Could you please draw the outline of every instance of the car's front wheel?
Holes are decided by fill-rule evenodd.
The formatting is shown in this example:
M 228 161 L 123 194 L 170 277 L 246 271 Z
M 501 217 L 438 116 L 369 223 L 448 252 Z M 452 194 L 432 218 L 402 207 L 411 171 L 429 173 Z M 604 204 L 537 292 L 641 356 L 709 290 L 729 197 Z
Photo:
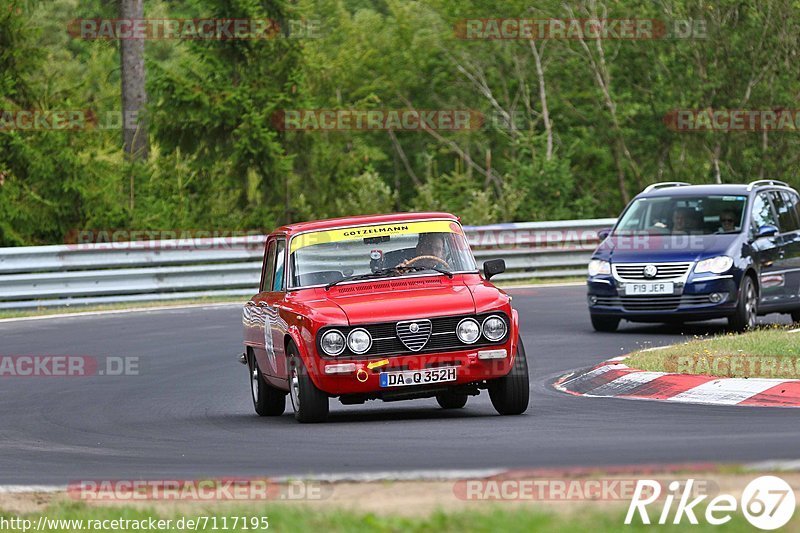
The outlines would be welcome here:
M 502 415 L 516 415 L 524 413 L 527 409 L 529 404 L 529 376 L 526 356 L 521 337 L 518 341 L 517 352 L 511 371 L 506 376 L 489 381 L 488 389 L 491 401 L 497 412 Z
M 283 414 L 285 410 L 286 400 L 286 393 L 267 384 L 262 375 L 255 357 L 254 353 L 248 351 L 248 367 L 250 375 L 251 394 L 255 411 L 260 416 L 279 416 Z
M 303 423 L 314 423 L 326 421 L 329 411 L 329 398 L 325 393 L 316 387 L 308 374 L 308 370 L 299 354 L 297 347 L 290 343 L 288 350 L 289 362 L 289 379 L 290 397 L 296 420 Z
M 750 276 L 744 276 L 742 279 L 742 284 L 735 314 L 728 319 L 729 327 L 735 331 L 742 332 L 754 329 L 757 323 L 758 301 L 758 293 L 754 283 Z
M 462 408 L 466 405 L 468 398 L 467 394 L 448 392 L 450 391 L 436 394 L 436 400 L 443 409 L 457 409 Z
M 620 322 L 620 318 L 612 317 L 608 317 L 595 315 L 591 315 L 591 319 L 592 325 L 595 330 L 599 332 L 613 332 L 617 331 Z

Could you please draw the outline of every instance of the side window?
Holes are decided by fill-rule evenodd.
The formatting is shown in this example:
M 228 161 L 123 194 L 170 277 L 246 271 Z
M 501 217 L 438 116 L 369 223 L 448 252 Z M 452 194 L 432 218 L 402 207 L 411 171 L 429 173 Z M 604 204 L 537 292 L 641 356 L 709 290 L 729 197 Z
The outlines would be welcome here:
M 264 265 L 262 271 L 262 280 L 260 288 L 261 292 L 267 291 L 273 285 L 274 266 L 276 251 L 276 243 L 273 239 L 269 244 L 265 257 Z
M 284 260 L 286 244 L 286 240 L 279 240 L 277 243 L 277 252 L 273 280 L 271 285 L 271 289 L 273 292 L 284 291 L 284 280 L 285 260 Z
M 798 229 L 794 211 L 790 203 L 788 205 L 780 191 L 771 191 L 770 196 L 778 216 L 779 226 L 782 233 L 795 231 Z
M 769 199 L 765 193 L 760 193 L 754 200 L 752 210 L 753 229 L 754 233 L 762 226 L 767 225 L 771 225 L 778 226 L 777 221 L 771 206 Z
M 782 191 L 783 198 L 786 205 L 790 213 L 794 216 L 795 224 L 795 229 L 800 229 L 800 197 L 795 193 L 786 191 Z

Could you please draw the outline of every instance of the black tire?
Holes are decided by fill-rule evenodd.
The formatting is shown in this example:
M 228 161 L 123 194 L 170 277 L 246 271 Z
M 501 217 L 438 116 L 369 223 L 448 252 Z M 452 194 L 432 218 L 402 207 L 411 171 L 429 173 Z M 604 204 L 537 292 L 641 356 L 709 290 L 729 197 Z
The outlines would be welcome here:
M 502 415 L 518 415 L 523 413 L 527 410 L 529 403 L 529 377 L 527 361 L 522 339 L 519 339 L 517 353 L 511 371 L 506 376 L 489 381 L 488 389 L 491 401 L 497 412 Z
M 792 320 L 795 324 L 800 324 L 800 310 L 796 310 L 796 311 L 791 312 L 791 316 Z
M 591 319 L 592 325 L 595 330 L 599 332 L 613 332 L 617 331 L 619 324 L 621 319 L 616 317 L 608 317 L 596 315 L 591 315 Z
M 329 398 L 325 393 L 316 387 L 308 374 L 308 371 L 294 344 L 290 343 L 288 350 L 289 378 L 290 398 L 296 420 L 302 423 L 313 423 L 324 422 L 329 412 Z
M 286 404 L 286 393 L 267 384 L 260 371 L 254 354 L 248 350 L 248 365 L 250 376 L 251 395 L 256 413 L 260 416 L 279 416 L 284 413 Z
M 463 408 L 466 404 L 469 396 L 466 394 L 450 392 L 444 392 L 436 395 L 436 400 L 443 409 L 458 409 Z
M 754 329 L 756 325 L 758 308 L 758 291 L 751 277 L 749 276 L 743 276 L 735 314 L 728 318 L 729 328 L 737 332 L 744 332 Z

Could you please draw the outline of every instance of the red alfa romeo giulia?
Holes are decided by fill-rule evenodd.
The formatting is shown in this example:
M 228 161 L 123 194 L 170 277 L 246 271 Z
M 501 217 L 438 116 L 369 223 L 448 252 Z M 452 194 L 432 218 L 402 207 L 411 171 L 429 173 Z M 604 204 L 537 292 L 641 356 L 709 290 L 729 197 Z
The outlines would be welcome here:
M 259 291 L 242 309 L 246 350 L 240 360 L 249 367 L 254 410 L 261 416 L 280 416 L 285 410 L 287 393 L 298 422 L 322 422 L 329 413 L 329 398 L 336 397 L 344 404 L 358 404 L 374 399 L 389 401 L 434 397 L 443 409 L 464 408 L 468 398 L 487 389 L 493 406 L 502 415 L 522 414 L 529 404 L 529 380 L 525 352 L 519 334 L 518 315 L 511 305 L 511 297 L 490 283 L 490 278 L 506 269 L 502 259 L 484 262 L 483 276 L 479 271 L 458 218 L 447 213 L 406 213 L 386 215 L 352 217 L 294 224 L 278 228 L 267 238 Z

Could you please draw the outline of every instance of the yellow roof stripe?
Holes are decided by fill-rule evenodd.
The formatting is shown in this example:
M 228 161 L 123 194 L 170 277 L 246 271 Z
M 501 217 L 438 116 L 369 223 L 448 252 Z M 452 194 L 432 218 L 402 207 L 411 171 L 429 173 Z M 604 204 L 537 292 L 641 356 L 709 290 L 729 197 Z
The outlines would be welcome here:
M 434 221 L 408 222 L 352 227 L 305 233 L 296 236 L 291 240 L 290 254 L 301 248 L 318 244 L 339 242 L 386 235 L 401 235 L 438 232 L 461 233 L 460 226 L 453 221 L 438 220 Z

